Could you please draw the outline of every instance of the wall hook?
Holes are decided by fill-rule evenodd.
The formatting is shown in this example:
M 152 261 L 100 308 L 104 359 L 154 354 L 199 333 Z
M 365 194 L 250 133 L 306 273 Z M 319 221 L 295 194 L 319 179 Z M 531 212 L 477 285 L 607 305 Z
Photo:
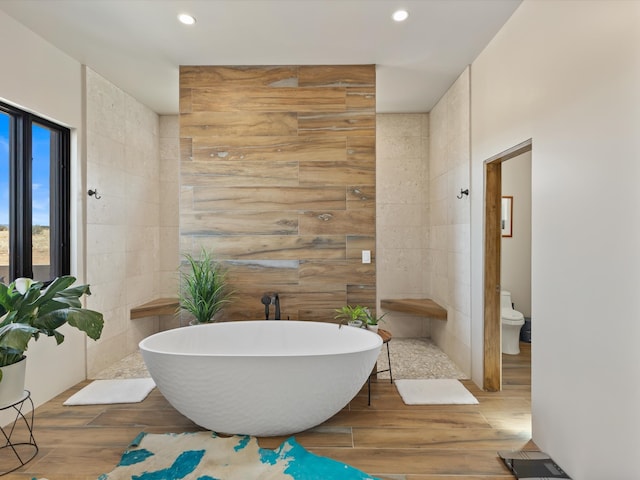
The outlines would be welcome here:
M 469 189 L 461 189 L 460 192 L 459 196 L 458 194 L 457 197 L 458 199 L 462 199 L 464 195 L 465 196 L 468 196 L 469 194 Z
M 98 193 L 97 189 L 92 189 L 88 190 L 88 195 L 91 196 L 95 196 L 96 199 L 100 199 L 102 198 Z

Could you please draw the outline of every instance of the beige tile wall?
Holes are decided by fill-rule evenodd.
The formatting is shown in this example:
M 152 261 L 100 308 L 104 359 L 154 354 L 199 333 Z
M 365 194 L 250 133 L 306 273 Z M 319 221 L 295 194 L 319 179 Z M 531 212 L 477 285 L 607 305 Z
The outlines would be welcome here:
M 87 153 L 87 188 L 97 188 L 101 199 L 89 198 L 87 202 L 86 254 L 87 278 L 93 293 L 87 300 L 87 307 L 103 312 L 106 324 L 99 342 L 88 341 L 87 356 L 87 370 L 89 377 L 135 350 L 140 339 L 158 330 L 158 319 L 154 318 L 130 321 L 129 308 L 155 298 L 160 290 L 159 268 L 160 237 L 159 218 L 160 206 L 159 119 L 155 113 L 90 69 L 86 67 L 86 131 Z
M 377 287 L 377 299 L 394 298 L 419 298 L 427 296 L 431 289 L 430 260 L 428 253 L 429 225 L 428 193 L 429 165 L 429 114 L 377 114 L 376 148 L 377 154 L 376 165 L 377 179 L 376 183 Z M 389 312 L 382 326 L 398 337 L 424 337 L 430 335 L 430 319 L 394 312 Z
M 448 309 L 448 322 L 432 321 L 431 336 L 435 342 L 465 373 L 470 374 L 470 223 L 469 196 L 457 199 L 461 189 L 470 188 L 470 140 L 469 131 L 470 93 L 469 70 L 467 68 L 430 112 L 430 172 L 428 186 L 429 203 L 431 214 L 429 245 L 431 288 L 431 298 Z
M 179 246 L 179 234 L 180 162 L 179 115 L 170 116 L 160 116 L 159 154 L 160 158 L 160 171 L 159 175 L 160 187 L 159 238 L 159 287 L 160 297 L 176 297 L 179 285 L 178 267 L 180 263 Z M 180 322 L 178 316 L 160 316 L 160 329 L 163 330 L 179 326 Z

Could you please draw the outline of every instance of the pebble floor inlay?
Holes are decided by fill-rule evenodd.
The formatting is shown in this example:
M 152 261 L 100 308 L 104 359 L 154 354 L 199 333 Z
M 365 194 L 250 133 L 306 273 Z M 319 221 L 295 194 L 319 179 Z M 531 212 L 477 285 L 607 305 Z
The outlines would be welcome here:
M 429 338 L 393 338 L 390 343 L 390 352 L 392 367 L 393 379 L 426 378 L 455 378 L 460 379 L 469 378 L 449 358 L 446 354 L 439 349 Z M 141 378 L 149 376 L 140 352 L 135 352 L 95 375 L 93 379 L 108 379 Z M 378 370 L 385 370 L 388 364 L 386 346 L 383 346 L 378 361 Z M 381 372 L 377 378 L 389 378 L 389 372 Z

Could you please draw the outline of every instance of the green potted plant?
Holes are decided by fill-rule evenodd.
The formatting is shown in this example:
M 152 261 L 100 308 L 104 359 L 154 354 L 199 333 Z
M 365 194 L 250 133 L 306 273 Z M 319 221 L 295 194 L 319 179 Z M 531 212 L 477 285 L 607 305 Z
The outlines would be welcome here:
M 365 307 L 358 305 L 352 306 L 346 305 L 334 311 L 338 314 L 334 317 L 340 321 L 340 327 L 346 321 L 349 326 L 357 327 L 361 327 L 366 321 L 367 317 L 367 312 Z
M 24 378 L 26 363 L 25 352 L 31 339 L 37 340 L 41 334 L 54 337 L 58 345 L 64 341 L 64 335 L 57 330 L 61 326 L 68 324 L 84 332 L 95 341 L 100 337 L 104 322 L 102 313 L 83 308 L 79 299 L 84 295 L 90 295 L 89 285 L 72 286 L 77 278 L 70 276 L 63 276 L 57 278 L 46 287 L 42 283 L 26 278 L 19 278 L 7 286 L 0 282 L 0 406 L 10 405 L 21 398 L 24 390 Z
M 387 313 L 384 314 L 378 317 L 374 315 L 370 312 L 369 308 L 365 308 L 366 313 L 365 322 L 367 329 L 377 332 L 378 330 L 379 324 L 383 319 Z
M 190 323 L 195 324 L 210 323 L 218 320 L 214 317 L 229 302 L 233 292 L 229 291 L 226 276 L 226 270 L 212 258 L 211 254 L 203 248 L 198 259 L 189 254 L 185 254 L 189 270 L 182 274 L 182 283 L 179 298 L 179 307 L 194 316 L 194 320 Z

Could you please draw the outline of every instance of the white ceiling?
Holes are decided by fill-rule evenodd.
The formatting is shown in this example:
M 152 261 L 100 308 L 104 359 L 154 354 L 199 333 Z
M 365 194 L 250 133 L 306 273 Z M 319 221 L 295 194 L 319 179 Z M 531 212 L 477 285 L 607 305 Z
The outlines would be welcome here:
M 160 114 L 178 113 L 179 65 L 236 65 L 377 64 L 377 112 L 428 112 L 467 65 L 473 61 L 518 6 L 521 0 L 0 0 L 0 9 L 72 57 L 91 68 Z M 196 26 L 186 27 L 175 19 L 180 12 L 188 12 L 197 18 Z M 402 23 L 392 22 L 391 13 L 401 7 L 410 11 L 409 19 Z

